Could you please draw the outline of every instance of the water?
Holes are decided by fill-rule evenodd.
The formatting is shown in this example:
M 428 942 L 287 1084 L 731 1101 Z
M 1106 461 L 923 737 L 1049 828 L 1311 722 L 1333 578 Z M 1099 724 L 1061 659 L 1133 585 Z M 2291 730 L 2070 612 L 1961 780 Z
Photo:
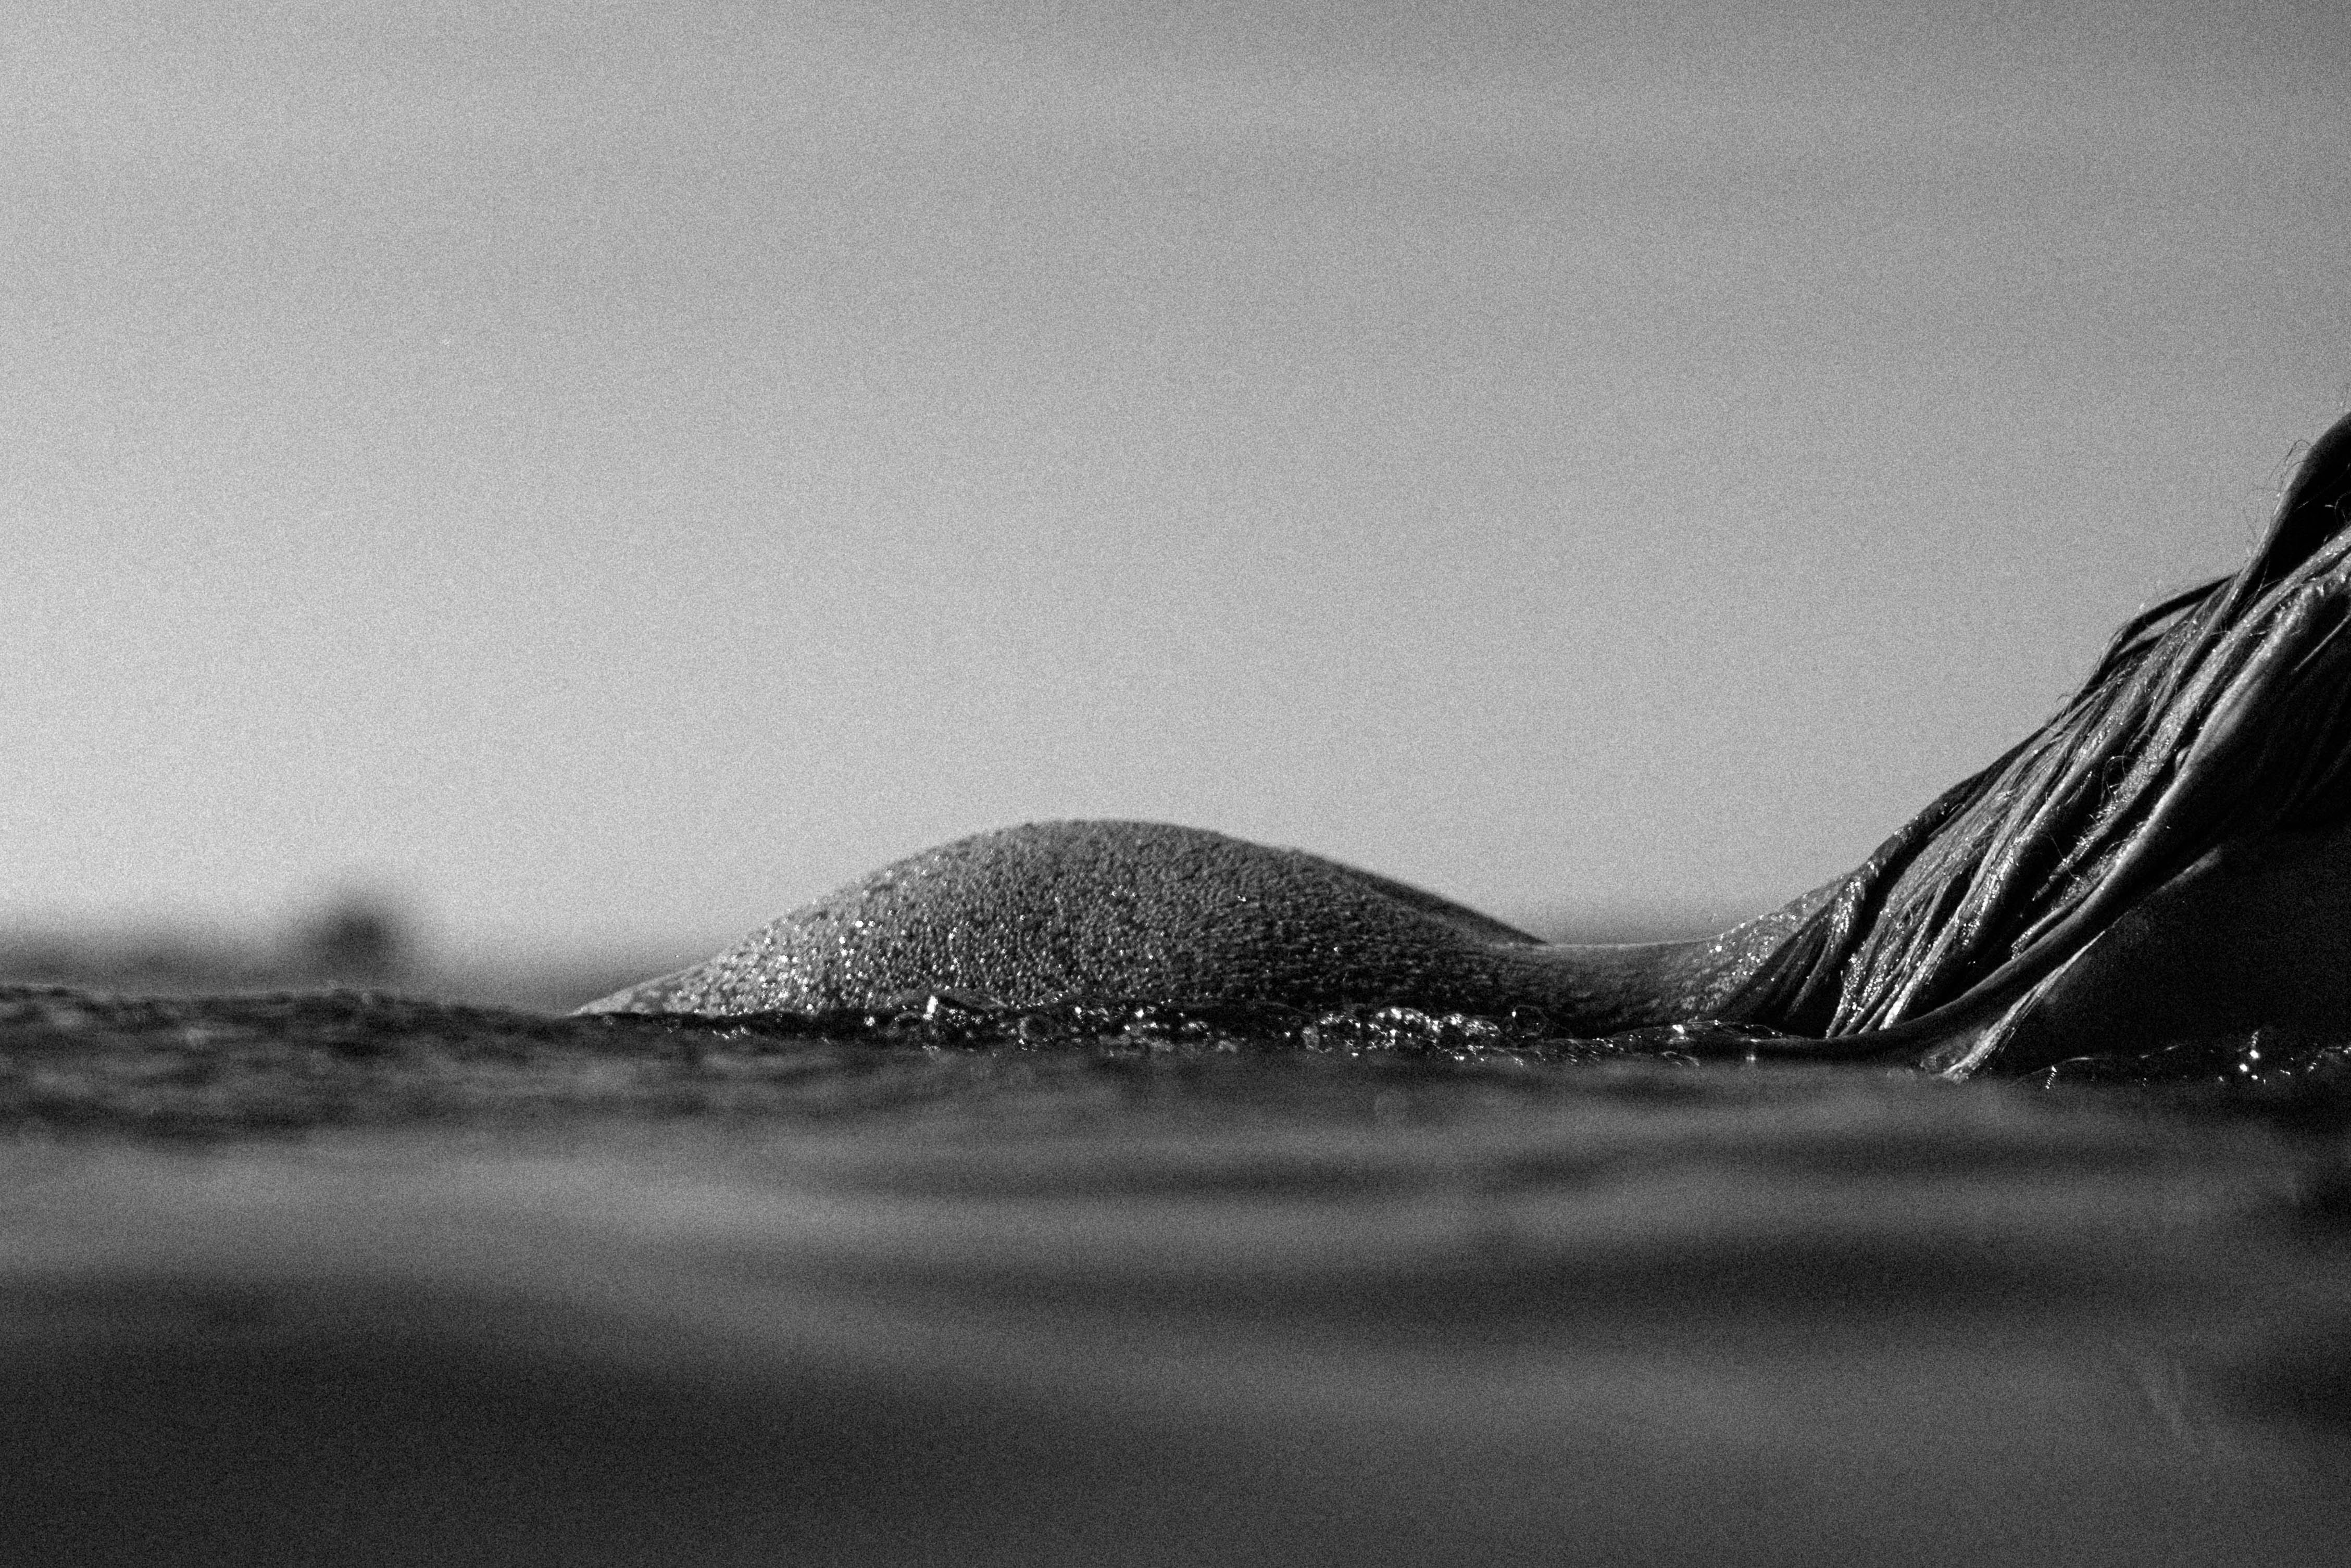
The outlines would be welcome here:
M 0 1006 L 6 1202 L 0 1213 L 0 1456 L 14 1562 L 41 1563 L 2336 1563 L 2351 1520 L 2351 1103 L 2315 1046 L 2288 1072 L 2185 1071 L 2175 1084 L 1942 1083 L 1878 1070 L 1757 1066 L 1550 1040 L 1533 1020 L 1260 1019 L 1203 1013 L 982 1019 L 944 1002 L 853 1027 L 578 1023 L 343 998 L 118 1007 L 47 992 Z

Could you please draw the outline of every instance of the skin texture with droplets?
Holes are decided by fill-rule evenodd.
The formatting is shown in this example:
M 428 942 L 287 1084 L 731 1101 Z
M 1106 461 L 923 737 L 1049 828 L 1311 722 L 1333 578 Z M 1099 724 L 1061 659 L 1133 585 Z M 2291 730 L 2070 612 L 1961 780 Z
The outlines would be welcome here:
M 1558 946 L 1420 890 L 1301 852 L 1271 849 L 1207 831 L 1144 821 L 1036 823 L 967 839 L 905 859 L 778 919 L 709 961 L 591 1004 L 591 1010 L 720 1014 L 884 1008 L 930 990 L 1018 1008 L 1080 997 L 1273 1003 L 1308 1009 L 1371 1003 L 1492 1013 L 1530 1007 L 1570 1032 L 1595 1035 L 1701 1016 L 1748 976 L 1793 920 L 1790 914 L 1767 915 L 1708 942 L 1610 946 Z
M 2351 857 L 2340 846 L 2351 822 L 2351 418 L 2313 444 L 2262 543 L 2241 570 L 2155 605 L 2126 625 L 2090 679 L 2053 719 L 1988 768 L 1948 790 L 1851 875 L 1708 942 L 1625 947 L 1554 946 L 1436 895 L 1315 857 L 1160 823 L 1039 823 L 963 840 L 905 860 L 782 917 L 704 964 L 622 990 L 585 1011 L 709 1014 L 889 1009 L 936 991 L 1016 1009 L 1075 999 L 1392 1007 L 1491 1015 L 1533 1008 L 1563 1033 L 1599 1035 L 1709 1019 L 1799 1038 L 1783 1052 L 1828 1059 L 1881 1056 L 1964 1076 L 1998 1053 L 2011 1069 L 2090 1051 L 2119 1030 L 2139 1043 L 2252 1037 L 2264 1028 L 2351 1036 Z

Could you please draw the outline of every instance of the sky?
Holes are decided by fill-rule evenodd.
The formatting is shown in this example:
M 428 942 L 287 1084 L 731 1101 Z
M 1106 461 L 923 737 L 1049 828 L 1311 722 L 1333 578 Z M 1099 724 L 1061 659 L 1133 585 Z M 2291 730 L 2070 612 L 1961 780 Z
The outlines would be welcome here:
M 691 956 L 905 852 L 996 825 L 1071 816 L 1170 820 L 1337 857 L 1536 925 L 1622 911 L 1742 916 L 1826 880 L 2048 714 L 2133 609 L 2238 562 L 2294 451 L 2351 404 L 2351 54 L 2329 4 L 1462 4 L 705 3 L 17 2 L 0 26 L 0 920 L 268 922 L 343 887 L 404 899 L 450 955 L 540 958 L 625 944 Z

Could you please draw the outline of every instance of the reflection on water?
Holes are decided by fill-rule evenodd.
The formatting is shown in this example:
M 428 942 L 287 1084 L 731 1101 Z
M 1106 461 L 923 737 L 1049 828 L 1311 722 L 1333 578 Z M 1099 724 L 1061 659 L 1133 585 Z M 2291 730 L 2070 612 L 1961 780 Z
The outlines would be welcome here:
M 16 1034 L 0 1255 L 5 1474 L 32 1509 L 25 1562 L 693 1563 L 2335 1563 L 2351 1520 L 2351 1222 L 2342 1119 L 2308 1083 L 2248 1093 L 1939 1083 L 1881 1071 L 1546 1059 L 1502 1041 L 1251 1052 L 1201 1019 L 1160 1020 L 1091 1052 L 708 1032 L 690 1053 L 643 1032 L 572 1110 L 505 1088 L 437 1114 L 367 1101 L 337 1062 L 400 1062 L 425 1030 L 389 1031 L 369 1056 L 311 1039 L 300 1054 L 348 1097 L 264 1140 L 214 1121 L 108 1119 L 142 1101 L 83 1088 L 80 1122 L 55 1115 L 73 1051 Z M 648 1087 L 695 1072 L 737 1088 L 649 1111 Z

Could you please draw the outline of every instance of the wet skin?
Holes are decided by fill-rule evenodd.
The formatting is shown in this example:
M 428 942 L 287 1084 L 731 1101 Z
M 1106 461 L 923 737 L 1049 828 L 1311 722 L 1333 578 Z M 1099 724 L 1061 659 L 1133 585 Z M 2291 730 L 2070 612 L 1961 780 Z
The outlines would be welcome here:
M 719 1014 L 879 1008 L 935 989 L 1020 1008 L 1080 997 L 1264 1002 L 1311 1009 L 1365 1003 L 1490 1013 L 1533 1008 L 1566 1032 L 1595 1035 L 1706 1015 L 1753 970 L 1792 923 L 1788 915 L 1768 915 L 1705 942 L 1615 946 L 1555 946 L 1424 891 L 1298 851 L 1272 849 L 1196 829 L 1130 821 L 1037 823 L 965 839 L 908 858 L 783 916 L 709 961 L 592 1004 L 593 1009 Z
M 1266 1002 L 1311 1009 L 1366 1002 L 1491 1014 L 1534 1008 L 1561 1032 L 1594 1036 L 1714 1015 L 1826 890 L 1704 941 L 1625 946 L 1552 945 L 1433 894 L 1301 852 L 1271 849 L 1198 830 L 1143 822 L 1081 821 L 1028 825 L 956 841 L 900 862 L 778 919 L 709 961 L 592 1003 L 589 1010 L 737 1014 L 884 1008 L 936 990 L 1017 1009 L 1078 997 Z M 2121 916 L 2048 983 L 2001 1038 L 2001 1067 L 2017 1071 L 2162 1040 L 2198 1042 L 2271 1031 L 2284 1039 L 2341 1032 L 2351 1017 L 2351 829 L 2231 844 L 2207 856 Z
M 927 993 L 950 992 L 981 1006 L 1033 1007 L 1074 999 L 1272 1004 L 1301 1009 L 1373 1005 L 1498 1015 L 1536 1009 L 1552 1031 L 1591 1037 L 1688 1020 L 1724 1019 L 1790 1036 L 1777 1055 L 1903 1061 L 1938 1071 L 2022 1071 L 2075 1055 L 2257 1036 L 2351 1038 L 2351 419 L 2314 443 L 2266 537 L 2240 571 L 2155 605 L 2124 628 L 2085 686 L 2039 732 L 1924 810 L 1854 873 L 1706 941 L 1628 946 L 1555 946 L 1424 891 L 1297 851 L 1266 848 L 1199 830 L 1128 821 L 1033 823 L 962 840 L 901 861 L 776 921 L 703 964 L 625 989 L 582 1010 L 707 1014 L 893 1009 Z

